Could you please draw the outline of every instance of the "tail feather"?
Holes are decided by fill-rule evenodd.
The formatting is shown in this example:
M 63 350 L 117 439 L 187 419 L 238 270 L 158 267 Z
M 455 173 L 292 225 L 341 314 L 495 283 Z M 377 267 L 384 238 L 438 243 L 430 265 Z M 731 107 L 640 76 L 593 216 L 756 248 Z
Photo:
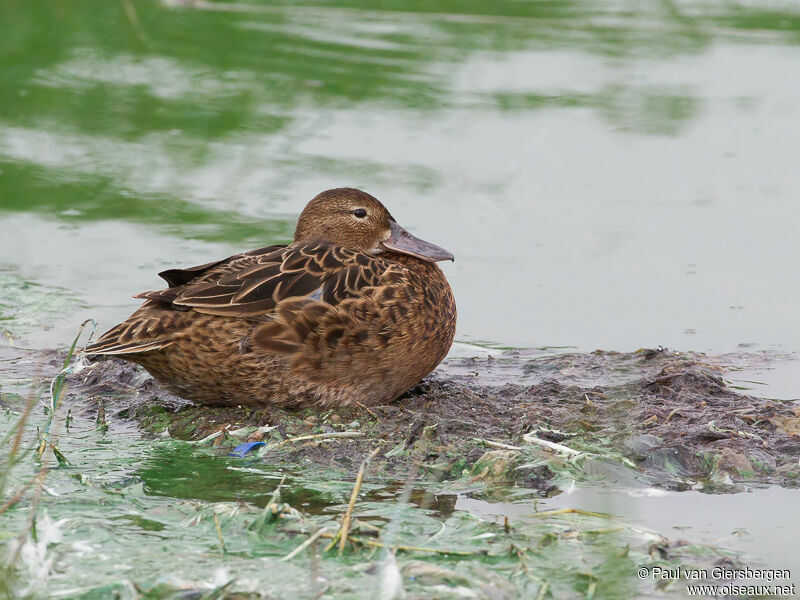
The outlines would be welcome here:
M 114 327 L 101 336 L 96 342 L 87 346 L 84 352 L 88 355 L 117 355 L 141 353 L 165 348 L 173 343 L 182 328 L 184 318 L 182 313 L 170 314 L 171 319 L 162 319 L 160 314 L 153 314 L 153 310 L 147 310 L 134 315 L 126 321 Z
M 84 351 L 86 355 L 117 355 L 141 353 L 164 348 L 172 344 L 174 340 L 156 340 L 145 342 L 138 342 L 120 343 L 110 339 L 106 342 L 99 340 L 97 343 L 89 345 Z

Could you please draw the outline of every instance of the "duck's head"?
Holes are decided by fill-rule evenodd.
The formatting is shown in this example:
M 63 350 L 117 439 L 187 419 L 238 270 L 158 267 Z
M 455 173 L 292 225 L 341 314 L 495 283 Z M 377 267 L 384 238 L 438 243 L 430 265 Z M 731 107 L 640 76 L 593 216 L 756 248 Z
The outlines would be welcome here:
M 407 254 L 429 262 L 454 259 L 452 254 L 440 247 L 416 238 L 397 223 L 381 202 L 368 193 L 352 188 L 338 188 L 322 192 L 309 202 L 299 217 L 294 238 L 294 242 L 328 242 L 367 253 L 376 254 L 389 251 Z

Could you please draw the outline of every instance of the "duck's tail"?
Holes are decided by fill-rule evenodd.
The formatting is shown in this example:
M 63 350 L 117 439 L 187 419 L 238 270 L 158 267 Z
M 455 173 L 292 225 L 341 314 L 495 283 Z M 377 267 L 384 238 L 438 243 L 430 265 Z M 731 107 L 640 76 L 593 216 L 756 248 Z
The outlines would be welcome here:
M 128 319 L 105 333 L 95 342 L 86 347 L 84 352 L 87 356 L 130 355 L 162 349 L 174 343 L 179 333 L 185 326 L 183 313 L 173 313 L 169 311 L 162 311 L 148 306 L 144 306 Z

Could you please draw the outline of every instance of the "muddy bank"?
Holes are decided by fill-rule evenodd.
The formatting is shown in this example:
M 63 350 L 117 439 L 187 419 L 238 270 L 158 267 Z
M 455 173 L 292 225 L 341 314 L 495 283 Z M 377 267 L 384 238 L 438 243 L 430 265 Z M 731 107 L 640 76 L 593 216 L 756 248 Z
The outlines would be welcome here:
M 602 352 L 540 356 L 535 352 L 510 352 L 487 358 L 450 360 L 404 397 L 388 406 L 330 411 L 290 411 L 268 408 L 200 408 L 168 394 L 141 370 L 121 361 L 100 362 L 71 377 L 68 398 L 81 399 L 84 410 L 98 410 L 101 405 L 109 422 L 133 420 L 148 432 L 197 441 L 219 432 L 210 442 L 226 452 L 245 441 L 264 441 L 263 460 L 286 464 L 311 463 L 355 471 L 368 454 L 380 446 L 374 468 L 389 474 L 405 472 L 412 466 L 440 480 L 469 475 L 487 480 L 519 483 L 547 494 L 559 472 L 594 472 L 597 477 L 620 477 L 667 489 L 707 489 L 711 491 L 734 491 L 744 484 L 755 483 L 797 486 L 800 479 L 800 403 L 770 400 L 741 393 L 726 384 L 724 359 L 661 350 L 644 350 L 633 353 Z M 316 437 L 293 441 L 298 435 Z

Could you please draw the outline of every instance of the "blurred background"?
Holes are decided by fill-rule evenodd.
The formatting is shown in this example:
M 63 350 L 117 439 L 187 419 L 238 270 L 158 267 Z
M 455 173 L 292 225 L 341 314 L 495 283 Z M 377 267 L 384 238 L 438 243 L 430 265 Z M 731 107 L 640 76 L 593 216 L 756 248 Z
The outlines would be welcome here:
M 165 268 L 203 263 L 235 252 L 290 239 L 297 213 L 322 189 L 344 185 L 363 188 L 385 202 L 399 222 L 420 236 L 452 250 L 457 262 L 443 266 L 456 294 L 460 310 L 457 353 L 475 353 L 478 345 L 626 350 L 659 345 L 720 353 L 744 348 L 800 350 L 798 257 L 800 100 L 800 13 L 795 2 L 662 0 L 448 1 L 357 0 L 278 2 L 87 1 L 5 0 L 0 18 L 0 292 L 6 337 L 37 347 L 56 347 L 70 341 L 80 320 L 93 316 L 103 331 L 125 317 L 139 304 L 129 296 L 161 285 L 155 274 Z

